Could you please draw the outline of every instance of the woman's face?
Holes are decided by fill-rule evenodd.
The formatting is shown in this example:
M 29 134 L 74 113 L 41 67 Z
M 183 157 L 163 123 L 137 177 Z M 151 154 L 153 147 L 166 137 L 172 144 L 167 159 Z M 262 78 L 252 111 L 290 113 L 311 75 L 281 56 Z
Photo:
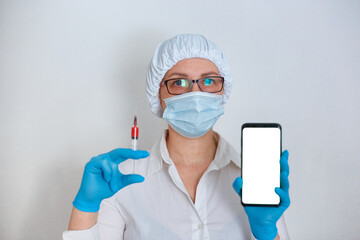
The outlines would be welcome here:
M 170 69 L 168 70 L 163 79 L 162 82 L 168 79 L 179 78 L 183 77 L 184 78 L 196 80 L 202 77 L 211 76 L 220 76 L 219 71 L 217 67 L 214 63 L 209 60 L 201 58 L 192 58 L 188 59 L 185 59 L 178 62 Z M 159 95 L 162 109 L 164 110 L 166 107 L 166 103 L 162 100 L 170 97 L 175 96 L 168 93 L 166 86 L 161 84 L 160 86 Z M 201 91 L 197 84 L 193 84 L 191 91 Z M 212 93 L 215 94 L 222 95 L 224 90 L 220 91 L 222 92 Z

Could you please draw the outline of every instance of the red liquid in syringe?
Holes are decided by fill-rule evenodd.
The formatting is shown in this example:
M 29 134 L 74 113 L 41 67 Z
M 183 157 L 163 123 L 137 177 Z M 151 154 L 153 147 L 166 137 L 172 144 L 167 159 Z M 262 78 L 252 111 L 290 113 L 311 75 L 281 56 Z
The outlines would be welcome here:
M 138 117 L 134 116 L 134 125 L 131 129 L 131 134 L 132 144 L 132 148 L 133 150 L 137 150 L 137 144 L 139 129 L 137 126 L 137 118 Z

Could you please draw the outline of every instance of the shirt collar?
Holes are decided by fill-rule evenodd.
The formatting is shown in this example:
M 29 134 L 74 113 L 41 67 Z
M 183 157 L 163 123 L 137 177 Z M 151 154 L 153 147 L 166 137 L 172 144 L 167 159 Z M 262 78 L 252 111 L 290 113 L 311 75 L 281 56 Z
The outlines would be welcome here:
M 232 162 L 240 169 L 240 156 L 238 152 L 218 133 L 214 132 L 215 139 L 218 141 L 218 144 L 215 156 L 211 164 L 215 169 L 219 170 L 227 165 Z M 147 175 L 151 175 L 155 173 L 161 169 L 164 162 L 172 166 L 173 162 L 170 157 L 166 144 L 166 140 L 167 130 L 165 130 L 163 134 L 159 140 L 154 144 L 150 152 L 148 169 L 147 170 Z
M 161 169 L 163 165 L 163 161 L 168 162 L 166 163 L 171 164 L 172 162 L 169 156 L 169 154 L 166 145 L 166 140 L 167 130 L 164 130 L 164 132 L 160 138 L 155 143 L 150 151 L 149 162 L 147 171 L 147 175 L 151 175 L 155 173 Z
M 231 144 L 226 141 L 221 135 L 215 132 L 214 133 L 215 138 L 218 142 L 216 153 L 213 161 L 212 162 L 213 165 L 215 165 L 215 169 L 219 170 L 227 165 L 231 162 L 232 162 L 239 168 L 241 167 L 240 160 L 240 156 L 238 152 L 233 148 Z

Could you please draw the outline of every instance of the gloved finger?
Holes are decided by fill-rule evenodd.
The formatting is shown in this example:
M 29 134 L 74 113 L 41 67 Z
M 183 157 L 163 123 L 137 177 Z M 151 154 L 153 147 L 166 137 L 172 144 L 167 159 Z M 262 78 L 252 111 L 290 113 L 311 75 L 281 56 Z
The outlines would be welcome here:
M 136 183 L 143 182 L 145 178 L 143 176 L 136 174 L 129 174 L 127 175 L 122 175 L 120 180 L 121 182 L 120 181 L 121 188 L 125 187 L 131 184 Z
M 91 173 L 99 174 L 101 173 L 106 182 L 109 182 L 111 178 L 111 175 L 112 171 L 109 162 L 102 156 L 96 156 L 98 157 L 93 157 L 86 165 L 86 170 Z
M 243 183 L 243 181 L 241 177 L 237 177 L 233 183 L 233 187 L 236 193 L 240 196 L 240 191 L 242 187 Z
M 286 172 L 281 172 L 280 175 L 280 185 L 281 189 L 285 190 L 283 191 L 288 191 L 289 187 L 288 173 Z
M 147 151 L 139 150 L 133 151 L 135 150 L 130 149 L 118 148 L 119 149 L 115 149 L 109 152 L 108 155 L 110 158 L 110 160 L 118 164 L 130 158 L 131 159 L 139 159 L 144 158 L 149 156 L 149 154 Z
M 118 167 L 118 165 L 114 164 L 111 165 L 112 169 L 112 175 L 111 180 L 109 184 L 111 191 L 115 193 L 121 189 L 120 185 L 119 187 L 119 182 L 122 177 L 122 175 L 119 170 Z
M 284 209 L 288 208 L 288 207 L 290 204 L 290 199 L 288 191 L 285 191 L 280 188 L 276 187 L 278 188 L 275 188 L 276 195 L 277 194 L 280 198 L 280 203 L 279 207 Z
M 283 152 L 280 159 L 280 166 L 281 172 L 287 172 L 289 175 L 289 171 L 288 158 L 289 154 L 287 150 L 283 151 Z
M 107 161 L 103 161 L 103 164 L 100 166 L 102 166 L 101 168 L 103 176 L 103 177 L 107 183 L 108 182 L 111 180 L 112 170 L 110 165 Z

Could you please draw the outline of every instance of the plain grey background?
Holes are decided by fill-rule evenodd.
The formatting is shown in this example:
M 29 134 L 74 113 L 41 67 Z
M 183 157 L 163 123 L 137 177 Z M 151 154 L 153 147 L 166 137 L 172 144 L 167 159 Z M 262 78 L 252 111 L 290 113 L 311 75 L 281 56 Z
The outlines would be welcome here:
M 60 239 L 62 231 L 66 230 L 73 200 L 77 192 L 85 163 L 93 156 L 116 148 L 130 146 L 130 128 L 134 112 L 138 113 L 140 129 L 140 147 L 148 150 L 167 125 L 151 113 L 146 100 L 144 81 L 149 61 L 158 43 L 179 33 L 201 33 L 214 42 L 223 50 L 231 65 L 234 78 L 232 94 L 225 108 L 225 114 L 214 127 L 240 151 L 240 129 L 243 122 L 280 122 L 283 127 L 283 148 L 289 150 L 291 207 L 286 211 L 287 226 L 292 239 L 358 239 L 360 222 L 359 162 L 360 132 L 360 81 L 360 0 L 303 0 L 219 1 L 211 0 L 99 1 L 41 0 L 27 1 L 1 0 L 0 5 L 0 183 L 0 239 Z

